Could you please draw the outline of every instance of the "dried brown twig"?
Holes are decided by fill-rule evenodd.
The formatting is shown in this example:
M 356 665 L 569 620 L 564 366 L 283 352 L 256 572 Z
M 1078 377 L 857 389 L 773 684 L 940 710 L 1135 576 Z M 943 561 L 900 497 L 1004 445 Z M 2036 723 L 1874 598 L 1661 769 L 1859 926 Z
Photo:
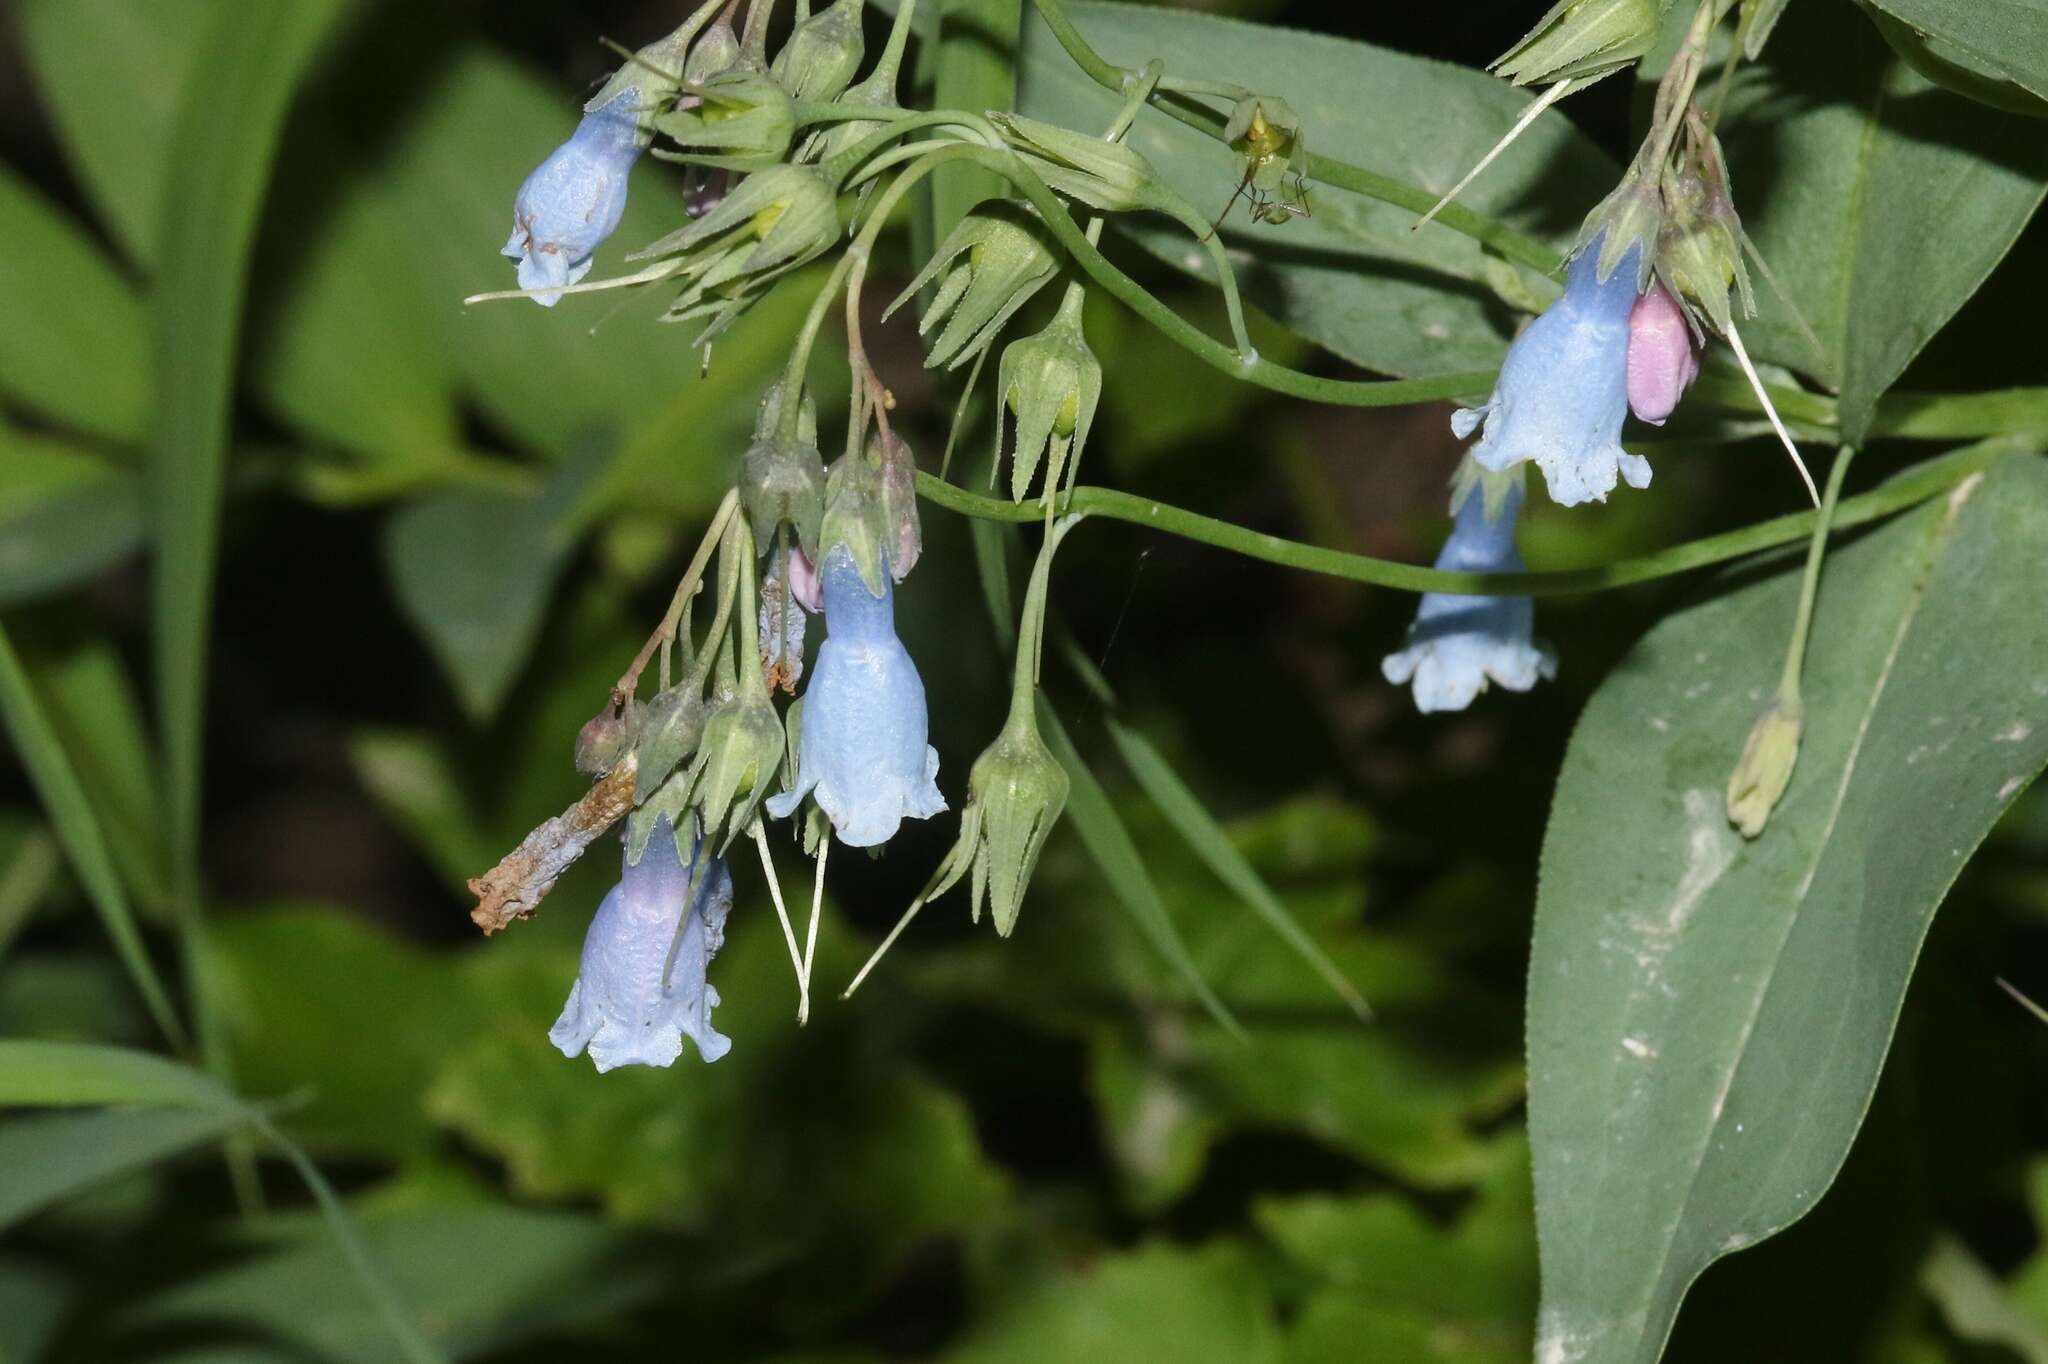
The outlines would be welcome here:
M 637 764 L 631 752 L 592 786 L 573 806 L 537 827 L 494 867 L 467 884 L 480 901 L 469 916 L 488 935 L 530 915 L 558 878 L 581 856 L 588 846 L 633 808 Z

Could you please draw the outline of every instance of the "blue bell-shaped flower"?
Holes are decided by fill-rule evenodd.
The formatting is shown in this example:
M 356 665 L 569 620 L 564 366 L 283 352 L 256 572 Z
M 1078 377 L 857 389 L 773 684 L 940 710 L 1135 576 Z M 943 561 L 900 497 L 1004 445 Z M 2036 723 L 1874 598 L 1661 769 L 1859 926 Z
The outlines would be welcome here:
M 1494 597 L 1425 593 L 1407 636 L 1408 647 L 1383 659 L 1383 675 L 1396 686 L 1412 683 L 1415 703 L 1422 713 L 1463 710 L 1492 682 L 1514 691 L 1528 691 L 1541 678 L 1555 677 L 1556 663 L 1553 654 L 1532 642 L 1533 604 L 1528 597 Z M 1474 482 L 1456 513 L 1455 525 L 1434 566 L 1444 570 L 1495 573 L 1522 572 L 1524 565 L 1514 543 L 1515 524 L 1523 496 L 1518 475 L 1502 497 L 1489 498 L 1482 479 Z M 1489 516 L 1488 501 L 1498 503 Z
M 667 816 L 658 818 L 638 861 L 626 861 L 620 883 L 607 893 L 591 923 L 582 951 L 578 977 L 548 1038 L 568 1058 L 587 1051 L 600 1073 L 622 1065 L 670 1066 L 682 1052 L 682 1036 L 689 1035 L 705 1062 L 716 1061 L 730 1049 L 731 1040 L 712 1029 L 710 1012 L 719 1002 L 718 991 L 707 982 L 708 964 L 722 943 L 733 891 L 728 868 L 705 845 L 692 817 L 686 837 L 691 854 L 686 862 Z
M 1510 348 L 1489 402 L 1482 408 L 1458 410 L 1451 423 L 1456 436 L 1467 437 L 1484 422 L 1484 431 L 1471 453 L 1480 466 L 1499 473 L 1530 460 L 1542 470 L 1551 498 L 1562 506 L 1604 500 L 1620 477 L 1635 489 L 1648 486 L 1652 474 L 1647 461 L 1622 449 L 1619 436 L 1628 410 L 1629 319 L 1639 293 L 1640 247 L 1631 247 L 1603 282 L 1598 272 L 1604 234 L 1587 243 L 1570 264 L 1563 296 L 1521 334 Z
M 638 120 L 640 93 L 629 86 L 598 109 L 585 113 L 573 135 L 526 178 L 515 200 L 515 226 L 502 254 L 516 262 L 519 287 L 535 291 L 535 302 L 552 307 L 562 298 L 555 290 L 579 282 L 590 270 L 595 252 L 617 228 L 625 209 L 629 175 L 645 144 Z
M 767 809 L 777 819 L 794 813 L 805 795 L 813 795 L 843 843 L 858 847 L 886 843 L 904 818 L 928 818 L 948 808 L 934 781 L 940 759 L 927 742 L 928 718 L 923 684 L 893 625 L 893 581 L 886 571 L 879 573 L 879 592 L 871 591 L 849 548 L 836 542 L 820 565 L 827 636 L 820 649 L 803 699 L 795 789 L 769 799 Z

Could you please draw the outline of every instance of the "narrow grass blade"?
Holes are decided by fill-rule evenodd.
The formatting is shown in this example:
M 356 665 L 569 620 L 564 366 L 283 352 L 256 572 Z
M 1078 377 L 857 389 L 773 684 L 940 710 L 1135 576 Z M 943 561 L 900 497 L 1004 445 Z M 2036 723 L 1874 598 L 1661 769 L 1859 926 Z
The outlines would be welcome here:
M 1373 1013 L 1364 998 L 1286 909 L 1221 826 L 1147 738 L 1112 718 L 1104 717 L 1109 733 L 1134 777 L 1195 854 L 1331 987 L 1361 1021 L 1369 1021 Z
M 1059 718 L 1041 694 L 1037 710 L 1043 737 L 1070 777 L 1066 814 L 1118 900 L 1151 943 L 1183 977 L 1214 1020 L 1238 1039 L 1245 1037 L 1242 1027 L 1204 979 L 1166 909 L 1136 847 L 1108 795 L 1080 757 Z
M 122 882 L 116 870 L 103 831 L 75 769 L 42 708 L 5 631 L 0 626 L 0 720 L 30 777 L 59 841 L 144 1002 L 164 1035 L 178 1048 L 187 1045 L 185 1033 L 147 951 Z

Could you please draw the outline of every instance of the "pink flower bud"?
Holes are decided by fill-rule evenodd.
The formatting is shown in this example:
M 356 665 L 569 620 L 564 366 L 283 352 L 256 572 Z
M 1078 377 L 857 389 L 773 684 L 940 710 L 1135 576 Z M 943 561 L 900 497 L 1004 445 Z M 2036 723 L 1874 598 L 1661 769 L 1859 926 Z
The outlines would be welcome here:
M 1627 389 L 1630 408 L 1640 420 L 1662 426 L 1698 374 L 1699 366 L 1688 323 L 1678 302 L 1660 281 L 1636 301 L 1630 316 L 1627 364 Z
M 807 611 L 817 614 L 823 607 L 823 595 L 818 573 L 812 561 L 800 546 L 792 544 L 789 551 L 789 587 L 792 597 Z

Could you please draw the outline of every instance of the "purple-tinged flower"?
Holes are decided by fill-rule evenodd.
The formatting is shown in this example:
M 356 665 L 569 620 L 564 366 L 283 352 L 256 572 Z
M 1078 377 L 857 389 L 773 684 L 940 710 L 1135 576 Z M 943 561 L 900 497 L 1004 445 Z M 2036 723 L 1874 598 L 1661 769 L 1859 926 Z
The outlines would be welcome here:
M 624 213 L 630 172 L 644 145 L 638 121 L 639 92 L 628 87 L 600 108 L 584 114 L 574 134 L 525 179 L 515 201 L 515 226 L 502 254 L 518 264 L 519 287 L 534 291 L 535 302 L 551 307 L 561 300 L 560 288 L 577 283 L 590 271 L 595 251 L 612 235 Z
M 881 572 L 879 594 L 869 589 L 851 551 L 836 543 L 823 560 L 822 575 L 827 636 L 820 648 L 802 704 L 795 788 L 768 801 L 769 814 L 780 819 L 794 813 L 804 796 L 812 795 L 844 843 L 855 847 L 881 845 L 893 835 L 903 818 L 928 818 L 948 808 L 934 781 L 940 759 L 927 742 L 928 720 L 924 688 L 911 658 L 895 635 L 891 575 Z
M 1636 301 L 1630 314 L 1627 359 L 1627 386 L 1630 409 L 1639 420 L 1662 426 L 1699 373 L 1699 360 L 1693 345 L 1692 329 L 1678 301 L 1661 282 L 1656 282 Z
M 1651 477 L 1649 462 L 1622 449 L 1619 436 L 1628 410 L 1629 319 L 1636 300 L 1641 247 L 1632 247 L 1603 282 L 1599 275 L 1602 238 L 1596 237 L 1570 262 L 1564 295 L 1522 333 L 1510 348 L 1489 402 L 1481 408 L 1459 410 L 1451 420 L 1455 435 L 1467 438 L 1484 420 L 1484 431 L 1471 453 L 1483 468 L 1500 473 L 1529 460 L 1541 468 L 1552 500 L 1564 506 L 1605 499 L 1620 477 L 1636 488 L 1647 487 Z
M 721 945 L 733 892 L 725 862 L 712 856 L 691 819 L 687 863 L 668 818 L 658 818 L 638 862 L 625 862 L 620 883 L 607 893 L 591 923 L 582 950 L 579 975 L 548 1038 L 568 1058 L 587 1050 L 599 1073 L 624 1065 L 670 1066 L 682 1052 L 682 1036 L 689 1035 L 705 1062 L 716 1061 L 730 1049 L 730 1039 L 713 1030 L 710 1011 L 721 1001 L 707 979 L 707 966 Z
M 1519 693 L 1556 674 L 1556 661 L 1550 651 L 1532 642 L 1533 604 L 1528 597 L 1494 597 L 1432 593 L 1424 594 L 1407 636 L 1407 647 L 1383 659 L 1383 675 L 1396 686 L 1412 683 L 1415 704 L 1422 713 L 1464 710 L 1492 682 Z M 1456 513 L 1454 527 L 1434 565 L 1443 570 L 1495 573 L 1522 572 L 1524 565 L 1515 545 L 1515 524 L 1523 495 L 1517 479 L 1491 517 L 1483 479 L 1472 487 Z

